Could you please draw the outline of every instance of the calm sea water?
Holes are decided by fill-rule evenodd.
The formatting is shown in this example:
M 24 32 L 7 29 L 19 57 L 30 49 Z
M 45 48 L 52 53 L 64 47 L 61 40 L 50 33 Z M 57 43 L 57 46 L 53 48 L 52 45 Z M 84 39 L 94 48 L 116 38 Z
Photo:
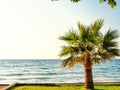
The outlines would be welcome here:
M 33 60 L 0 60 L 0 82 L 1 84 L 5 83 L 12 83 L 16 82 L 23 83 L 54 83 L 58 82 L 63 83 L 61 82 L 71 83 L 69 82 L 75 83 L 84 82 L 84 70 L 83 66 L 80 66 L 76 65 L 74 69 L 62 68 L 60 66 L 62 60 L 35 60 L 31 59 Z M 113 62 L 108 62 L 102 63 L 99 65 L 94 65 L 93 70 L 94 82 L 104 82 L 109 81 L 116 82 L 120 82 L 120 58 L 118 61 L 118 59 L 116 60 L 111 61 Z

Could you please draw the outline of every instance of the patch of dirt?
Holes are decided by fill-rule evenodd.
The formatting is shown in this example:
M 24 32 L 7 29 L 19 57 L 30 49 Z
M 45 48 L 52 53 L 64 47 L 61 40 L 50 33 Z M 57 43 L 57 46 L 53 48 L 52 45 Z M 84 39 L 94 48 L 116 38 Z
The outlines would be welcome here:
M 0 85 L 0 90 L 6 90 L 4 88 L 8 87 L 10 85 Z

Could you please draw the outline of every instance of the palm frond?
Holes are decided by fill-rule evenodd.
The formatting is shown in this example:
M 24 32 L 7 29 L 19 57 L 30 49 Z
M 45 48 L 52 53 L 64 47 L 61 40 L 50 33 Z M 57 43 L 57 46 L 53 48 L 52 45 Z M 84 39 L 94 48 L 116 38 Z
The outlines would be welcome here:
M 60 36 L 59 39 L 64 41 L 70 44 L 72 44 L 76 43 L 79 38 L 77 34 L 78 33 L 72 30 L 69 30 L 69 32 L 66 32 L 64 36 Z
M 90 25 L 89 26 L 90 31 L 89 29 L 90 33 L 89 34 L 89 41 L 94 44 L 96 45 L 100 43 L 101 42 L 103 38 L 102 39 L 103 36 L 101 32 L 100 31 L 101 27 L 102 28 L 104 20 L 103 19 L 99 19 L 97 20 L 93 23 Z
M 70 46 L 63 46 L 60 48 L 62 48 L 59 55 L 61 57 L 65 56 L 69 56 L 72 51 L 71 50 Z
M 75 66 L 76 62 L 75 58 L 73 58 L 69 61 L 68 66 L 69 68 L 73 68 Z
M 103 46 L 106 50 L 110 48 L 116 47 L 117 46 L 117 42 L 113 41 L 120 36 L 118 35 L 117 30 L 111 31 L 110 28 L 104 36 L 103 41 Z
M 78 28 L 80 32 L 80 37 L 84 31 L 85 31 L 87 26 L 84 25 L 79 22 L 78 22 L 77 26 L 78 24 Z
M 83 64 L 84 62 L 84 55 L 80 55 L 80 56 L 75 57 L 76 64 Z
M 81 24 L 82 23 L 78 22 L 79 35 L 79 36 L 82 41 L 84 41 L 89 38 L 89 27 Z
M 73 55 L 76 54 L 80 53 L 79 52 L 79 48 L 71 46 L 64 46 L 60 47 L 62 48 L 59 55 L 60 57 Z
M 61 66 L 64 67 L 68 66 L 69 68 L 73 68 L 76 63 L 75 60 L 75 58 L 71 56 L 67 58 L 68 59 L 63 60 Z
M 90 31 L 92 35 L 94 35 L 98 34 L 99 30 L 102 28 L 104 21 L 103 19 L 99 19 L 97 20 L 92 24 L 90 26 Z
M 106 51 L 112 52 L 110 53 L 114 56 L 120 56 L 120 50 L 116 48 L 112 48 Z
M 107 41 L 108 42 L 113 40 L 119 37 L 118 31 L 116 30 L 112 30 L 110 28 L 104 36 L 104 41 Z
M 103 38 L 103 35 L 101 33 L 97 33 L 99 34 L 97 35 L 92 34 L 94 35 L 90 35 L 89 40 L 91 43 L 97 45 L 102 42 Z
M 110 60 L 115 56 L 110 52 L 106 52 L 108 51 L 100 53 L 99 52 L 100 57 L 101 55 L 102 61 Z
M 71 57 L 66 58 L 68 59 L 63 60 L 61 65 L 62 67 L 66 67 L 71 59 Z
M 101 64 L 99 63 L 103 60 L 102 59 L 100 56 L 95 56 L 97 57 L 93 57 L 92 60 L 92 64 Z

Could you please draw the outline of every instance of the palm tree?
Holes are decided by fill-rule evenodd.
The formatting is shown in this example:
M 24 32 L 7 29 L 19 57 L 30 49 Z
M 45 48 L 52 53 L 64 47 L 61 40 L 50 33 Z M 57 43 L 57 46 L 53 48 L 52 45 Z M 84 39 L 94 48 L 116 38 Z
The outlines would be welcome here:
M 74 31 L 73 29 L 66 33 L 65 34 L 64 36 L 60 36 L 59 39 L 64 41 L 68 44 L 65 46 L 60 47 L 62 48 L 59 55 L 60 57 L 67 56 L 67 58 L 62 61 L 62 67 L 64 67 L 68 66 L 70 68 L 74 67 L 75 64 L 83 64 L 84 66 L 84 72 L 85 84 L 85 88 L 90 89 L 94 89 L 94 86 L 92 72 L 92 65 L 95 64 L 99 64 L 99 63 L 107 60 L 111 60 L 112 58 L 116 56 L 120 56 L 119 49 L 117 49 L 117 42 L 114 40 L 119 37 L 117 31 L 118 30 L 113 30 L 109 29 L 105 34 L 102 34 L 100 31 L 103 25 L 104 20 L 100 19 L 98 19 L 93 23 L 88 26 L 86 26 L 82 24 L 79 22 L 78 25 L 78 31 Z

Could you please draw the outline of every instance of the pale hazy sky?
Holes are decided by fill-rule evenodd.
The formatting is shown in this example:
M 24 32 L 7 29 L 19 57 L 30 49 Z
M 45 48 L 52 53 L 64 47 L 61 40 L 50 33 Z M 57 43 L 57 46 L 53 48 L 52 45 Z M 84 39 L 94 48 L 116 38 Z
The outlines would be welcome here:
M 105 24 L 103 30 L 104 33 L 109 28 L 118 29 L 120 34 L 120 2 L 118 2 L 118 6 L 114 9 L 111 9 L 106 3 L 102 4 L 99 4 L 98 0 L 82 0 L 81 2 L 74 4 L 69 1 L 71 0 L 60 0 L 57 2 L 53 2 L 50 0 L 0 0 L 0 59 L 24 59 L 36 59 L 59 58 L 58 55 L 60 50 L 60 46 L 64 43 L 57 38 L 61 35 L 62 35 L 71 28 L 73 28 L 77 29 L 77 22 L 79 21 L 87 25 L 95 20 L 99 18 L 103 18 L 105 20 Z

